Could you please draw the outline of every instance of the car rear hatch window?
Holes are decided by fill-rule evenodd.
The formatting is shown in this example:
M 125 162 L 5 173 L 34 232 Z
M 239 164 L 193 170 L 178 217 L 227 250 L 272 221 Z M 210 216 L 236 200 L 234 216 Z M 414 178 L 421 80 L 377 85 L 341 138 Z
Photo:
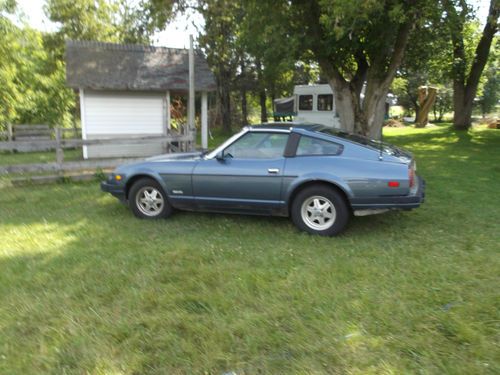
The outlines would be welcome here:
M 408 152 L 388 143 L 375 140 L 359 135 L 349 133 L 345 132 L 335 129 L 322 126 L 318 126 L 313 130 L 323 133 L 335 136 L 344 139 L 348 140 L 348 141 L 366 146 L 376 150 L 381 150 L 385 154 L 397 157 L 402 157 L 411 159 L 412 157 L 411 153 Z

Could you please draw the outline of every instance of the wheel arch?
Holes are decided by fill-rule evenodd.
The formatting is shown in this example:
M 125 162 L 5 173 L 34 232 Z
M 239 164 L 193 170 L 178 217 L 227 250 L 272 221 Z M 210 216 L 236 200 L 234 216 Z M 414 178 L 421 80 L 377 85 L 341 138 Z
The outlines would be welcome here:
M 310 180 L 304 181 L 296 185 L 293 189 L 288 195 L 287 204 L 288 212 L 290 213 L 293 202 L 298 194 L 305 189 L 314 186 L 326 186 L 337 191 L 344 199 L 348 207 L 352 210 L 350 202 L 348 193 L 338 184 L 329 180 L 321 179 L 316 179 L 314 180 Z
M 151 179 L 157 182 L 163 189 L 168 200 L 168 191 L 163 180 L 158 176 L 157 176 L 153 173 L 143 172 L 134 175 L 127 179 L 125 186 L 125 199 L 128 199 L 130 190 L 134 183 L 142 179 Z

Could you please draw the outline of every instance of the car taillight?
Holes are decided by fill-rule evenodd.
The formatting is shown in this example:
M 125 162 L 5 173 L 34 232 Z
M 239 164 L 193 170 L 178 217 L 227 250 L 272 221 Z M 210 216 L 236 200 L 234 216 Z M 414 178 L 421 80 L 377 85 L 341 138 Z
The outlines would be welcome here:
M 414 186 L 415 182 L 415 167 L 414 162 L 411 162 L 408 171 L 409 181 L 409 185 L 411 189 Z

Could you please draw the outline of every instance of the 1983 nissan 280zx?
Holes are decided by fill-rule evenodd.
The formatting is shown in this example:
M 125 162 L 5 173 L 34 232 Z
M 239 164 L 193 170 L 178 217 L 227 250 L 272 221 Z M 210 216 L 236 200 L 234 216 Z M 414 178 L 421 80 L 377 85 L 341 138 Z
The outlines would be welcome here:
M 336 235 L 345 228 L 352 213 L 357 216 L 379 213 L 393 209 L 407 210 L 419 207 L 424 199 L 424 181 L 415 174 L 416 164 L 411 154 L 394 146 L 318 125 L 288 123 L 279 125 L 267 124 L 247 127 L 210 153 L 189 153 L 169 154 L 150 158 L 138 163 L 120 166 L 101 185 L 102 190 L 110 193 L 128 204 L 135 215 L 140 218 L 165 218 L 171 215 L 175 209 L 197 211 L 290 216 L 297 227 L 307 232 L 323 235 Z

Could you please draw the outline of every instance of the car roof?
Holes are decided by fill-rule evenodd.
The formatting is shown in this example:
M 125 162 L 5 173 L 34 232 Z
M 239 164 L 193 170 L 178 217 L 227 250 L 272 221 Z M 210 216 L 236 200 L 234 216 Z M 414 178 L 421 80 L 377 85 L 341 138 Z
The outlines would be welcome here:
M 263 130 L 286 130 L 301 129 L 313 131 L 317 131 L 325 127 L 324 125 L 312 123 L 298 122 L 275 122 L 271 123 L 264 123 L 256 125 L 250 125 L 246 127 L 250 129 Z

